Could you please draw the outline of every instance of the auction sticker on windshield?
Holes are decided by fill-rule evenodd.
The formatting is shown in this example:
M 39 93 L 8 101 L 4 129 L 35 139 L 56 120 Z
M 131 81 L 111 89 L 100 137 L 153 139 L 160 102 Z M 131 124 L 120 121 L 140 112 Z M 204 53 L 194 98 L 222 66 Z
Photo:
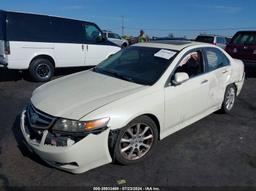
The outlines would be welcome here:
M 176 53 L 176 52 L 170 50 L 162 49 L 153 55 L 156 57 L 158 57 L 163 58 L 168 60 L 173 57 Z

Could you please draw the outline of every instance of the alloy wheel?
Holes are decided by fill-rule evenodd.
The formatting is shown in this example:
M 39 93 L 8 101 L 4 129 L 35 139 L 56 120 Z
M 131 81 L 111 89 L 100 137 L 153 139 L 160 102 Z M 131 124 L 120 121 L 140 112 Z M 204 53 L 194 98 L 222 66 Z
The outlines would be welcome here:
M 120 152 L 123 157 L 128 160 L 136 160 L 142 158 L 151 148 L 153 144 L 154 138 L 153 129 L 149 125 L 142 123 L 138 123 L 134 125 L 129 127 L 128 127 L 121 138 L 119 146 Z

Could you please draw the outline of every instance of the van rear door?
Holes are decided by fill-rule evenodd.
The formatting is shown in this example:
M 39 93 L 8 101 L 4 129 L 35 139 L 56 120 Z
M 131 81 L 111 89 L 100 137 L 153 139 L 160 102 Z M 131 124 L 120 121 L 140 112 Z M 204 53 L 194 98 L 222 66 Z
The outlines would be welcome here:
M 4 11 L 0 11 L 0 66 L 6 65 L 5 50 L 5 35 L 6 23 L 6 19 L 5 12 Z

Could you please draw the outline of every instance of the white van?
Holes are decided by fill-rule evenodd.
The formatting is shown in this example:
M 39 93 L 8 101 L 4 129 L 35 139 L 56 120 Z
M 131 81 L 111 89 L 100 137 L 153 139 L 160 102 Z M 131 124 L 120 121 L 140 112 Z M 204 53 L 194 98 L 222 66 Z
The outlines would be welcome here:
M 14 12 L 4 11 L 0 11 L 0 66 L 4 66 L 10 69 L 14 69 L 23 70 L 28 69 L 30 74 L 35 81 L 46 81 L 50 80 L 54 73 L 54 68 L 67 67 L 71 67 L 92 66 L 96 65 L 111 55 L 120 50 L 120 47 L 105 39 L 103 34 L 99 27 L 94 23 L 76 20 L 49 16 Z

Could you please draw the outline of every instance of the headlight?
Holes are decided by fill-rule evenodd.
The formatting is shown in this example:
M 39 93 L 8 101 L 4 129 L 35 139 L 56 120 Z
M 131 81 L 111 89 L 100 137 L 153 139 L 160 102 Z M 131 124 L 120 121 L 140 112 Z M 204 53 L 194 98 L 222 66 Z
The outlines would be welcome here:
M 78 133 L 87 132 L 106 127 L 108 123 L 110 118 L 103 118 L 95 120 L 82 122 L 82 121 L 71 120 L 67 119 L 58 119 L 53 127 L 53 130 L 60 131 L 69 132 L 73 132 Z

